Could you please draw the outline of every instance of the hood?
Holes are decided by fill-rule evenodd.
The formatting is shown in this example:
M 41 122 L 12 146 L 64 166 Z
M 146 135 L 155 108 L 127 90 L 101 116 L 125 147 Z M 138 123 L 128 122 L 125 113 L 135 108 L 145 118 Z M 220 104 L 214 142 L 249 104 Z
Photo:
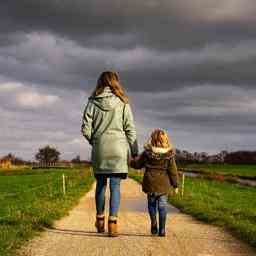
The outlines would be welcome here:
M 105 111 L 109 111 L 115 108 L 116 106 L 116 105 L 120 104 L 121 100 L 116 96 L 114 95 L 109 87 L 105 87 L 104 91 L 99 95 L 94 97 L 91 97 L 90 100 L 98 107 L 102 110 Z
M 146 143 L 144 146 L 145 151 L 148 156 L 155 159 L 169 159 L 175 156 L 175 150 L 171 147 L 167 148 L 157 147 L 152 146 L 151 143 Z

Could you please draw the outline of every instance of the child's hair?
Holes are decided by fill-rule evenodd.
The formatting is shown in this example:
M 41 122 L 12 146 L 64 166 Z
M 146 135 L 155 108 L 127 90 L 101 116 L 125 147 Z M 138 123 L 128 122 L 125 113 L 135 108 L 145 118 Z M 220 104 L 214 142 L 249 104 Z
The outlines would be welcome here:
M 168 148 L 172 148 L 172 146 L 169 139 L 167 132 L 166 132 L 163 130 L 159 129 L 155 129 L 151 134 L 151 145 L 154 147 Z
M 93 93 L 92 92 L 92 97 L 98 96 L 100 94 L 104 91 L 105 87 L 110 87 L 111 90 L 113 94 L 120 98 L 124 103 L 128 103 L 128 98 L 125 94 L 123 89 L 120 83 L 119 82 L 119 78 L 117 73 L 116 72 L 108 71 L 104 71 L 100 76 L 97 82 L 97 85 Z

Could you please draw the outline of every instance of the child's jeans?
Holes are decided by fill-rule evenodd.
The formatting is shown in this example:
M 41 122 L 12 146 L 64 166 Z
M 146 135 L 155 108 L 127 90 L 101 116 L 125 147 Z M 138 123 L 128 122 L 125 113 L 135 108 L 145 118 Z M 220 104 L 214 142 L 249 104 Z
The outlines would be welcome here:
M 121 178 L 119 177 L 114 177 L 114 176 L 109 178 L 110 180 L 110 197 L 109 216 L 117 216 L 120 204 L 120 184 Z M 96 205 L 97 215 L 101 215 L 104 214 L 105 208 L 105 193 L 107 184 L 107 180 L 108 178 L 104 176 L 98 175 L 96 179 L 97 179 L 96 191 L 95 195 Z
M 147 195 L 148 199 L 148 209 L 151 221 L 151 223 L 155 223 L 156 221 L 157 210 L 158 210 L 159 216 L 159 232 L 165 232 L 165 226 L 167 214 L 166 205 L 167 207 L 167 195 L 165 194 L 160 195 L 155 193 L 151 193 Z

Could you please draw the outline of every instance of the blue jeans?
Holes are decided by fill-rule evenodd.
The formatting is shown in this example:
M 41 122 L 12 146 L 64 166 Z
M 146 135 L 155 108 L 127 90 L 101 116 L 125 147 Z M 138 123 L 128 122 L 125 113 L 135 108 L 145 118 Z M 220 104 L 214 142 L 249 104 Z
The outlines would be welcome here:
M 119 177 L 114 177 L 114 176 L 109 178 L 110 179 L 110 195 L 109 216 L 115 216 L 117 217 L 120 204 L 120 184 L 121 178 Z M 96 207 L 97 215 L 101 215 L 104 214 L 105 210 L 105 194 L 107 183 L 107 177 L 102 176 L 98 175 L 96 179 L 97 180 L 95 197 L 96 203 Z
M 158 195 L 153 193 L 147 195 L 148 201 L 148 209 L 151 221 L 151 223 L 155 223 L 156 221 L 157 210 L 158 210 L 159 216 L 159 232 L 165 232 L 165 228 L 167 213 L 166 207 L 167 205 L 167 195 Z

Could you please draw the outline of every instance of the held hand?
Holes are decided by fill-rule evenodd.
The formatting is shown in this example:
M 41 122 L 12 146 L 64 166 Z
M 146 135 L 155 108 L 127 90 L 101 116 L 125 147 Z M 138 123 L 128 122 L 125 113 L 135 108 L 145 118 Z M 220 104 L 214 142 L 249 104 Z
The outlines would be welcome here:
M 138 154 L 132 154 L 132 159 L 137 159 L 138 158 Z
M 179 191 L 179 188 L 175 188 L 174 190 L 174 194 L 177 195 Z
M 133 157 L 129 157 L 128 162 L 129 166 L 133 165 L 132 164 L 132 161 L 133 163 L 136 159 Z

